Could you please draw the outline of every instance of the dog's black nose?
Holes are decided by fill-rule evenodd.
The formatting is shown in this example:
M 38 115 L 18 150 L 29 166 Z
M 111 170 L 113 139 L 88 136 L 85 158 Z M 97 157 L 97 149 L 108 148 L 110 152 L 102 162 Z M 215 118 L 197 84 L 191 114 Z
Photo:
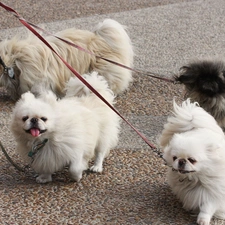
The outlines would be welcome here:
M 178 163 L 179 167 L 179 168 L 183 168 L 186 163 L 186 160 L 184 159 L 180 159 Z
M 31 120 L 31 124 L 32 123 L 34 124 L 38 122 L 38 119 L 36 118 L 32 118 Z

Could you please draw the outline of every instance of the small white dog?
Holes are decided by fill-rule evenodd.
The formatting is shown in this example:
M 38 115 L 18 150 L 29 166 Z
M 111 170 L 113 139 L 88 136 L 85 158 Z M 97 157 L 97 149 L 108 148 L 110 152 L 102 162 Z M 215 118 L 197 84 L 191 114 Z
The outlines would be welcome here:
M 191 103 L 189 99 L 182 103 L 180 108 L 174 101 L 174 115 L 168 118 L 168 122 L 165 126 L 160 139 L 160 143 L 164 152 L 164 159 L 166 160 L 169 167 L 168 176 L 168 182 L 174 193 L 182 202 L 185 209 L 194 211 L 199 210 L 197 221 L 198 224 L 203 225 L 209 225 L 212 216 L 225 219 L 225 138 L 222 130 L 218 125 L 214 118 L 196 103 Z
M 14 109 L 13 113 L 11 129 L 14 135 L 17 145 L 16 149 L 23 159 L 28 161 L 33 169 L 39 174 L 36 181 L 40 183 L 50 182 L 52 179 L 51 174 L 62 169 L 66 166 L 69 166 L 69 171 L 72 177 L 75 181 L 79 181 L 82 177 L 82 172 L 88 168 L 88 161 L 95 156 L 95 160 L 94 164 L 90 169 L 95 172 L 101 172 L 103 169 L 103 161 L 109 152 L 111 148 L 115 147 L 118 141 L 118 136 L 120 124 L 120 120 L 116 113 L 112 110 L 82 83 L 76 78 L 71 78 L 67 86 L 68 96 L 58 101 L 55 96 L 51 91 L 41 94 L 38 98 L 29 92 L 25 93 L 17 103 Z M 114 100 L 114 95 L 109 88 L 106 80 L 102 76 L 98 76 L 94 71 L 91 75 L 84 75 L 85 79 L 112 105 Z M 72 97 L 79 94 L 79 97 Z
M 12 99 L 16 100 L 24 93 L 30 90 L 35 84 L 40 84 L 51 90 L 59 97 L 65 96 L 65 85 L 68 81 L 70 77 L 74 75 L 52 51 L 40 40 L 32 35 L 29 35 L 26 39 L 22 39 L 15 37 L 9 40 L 4 40 L 0 42 L 0 56 L 2 60 L 0 63 L 0 86 L 6 87 Z M 133 60 L 133 49 L 130 39 L 123 26 L 114 20 L 110 19 L 106 19 L 101 23 L 99 23 L 93 32 L 85 30 L 70 29 L 64 30 L 56 34 L 56 35 L 73 43 L 97 55 L 123 64 L 132 68 Z M 83 74 L 95 71 L 104 76 L 113 92 L 116 94 L 120 93 L 127 89 L 129 84 L 132 80 L 132 76 L 131 71 L 105 61 L 99 58 L 77 49 L 52 36 L 49 36 L 45 38 L 62 58 L 64 58 L 78 73 Z

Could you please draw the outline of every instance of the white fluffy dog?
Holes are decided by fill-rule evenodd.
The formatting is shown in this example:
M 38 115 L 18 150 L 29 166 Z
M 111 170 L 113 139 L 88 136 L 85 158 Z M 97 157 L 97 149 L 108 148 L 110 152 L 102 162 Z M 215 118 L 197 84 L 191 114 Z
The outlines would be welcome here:
M 11 68 L 10 72 L 4 70 L 4 66 L 0 64 L 0 85 L 6 87 L 13 100 L 16 100 L 24 93 L 30 90 L 35 84 L 40 84 L 51 90 L 59 97 L 65 96 L 65 85 L 71 76 L 75 76 L 71 72 L 55 54 L 40 40 L 32 35 L 22 39 L 15 37 L 10 40 L 5 40 L 0 43 L 0 56 L 6 67 Z M 85 30 L 67 29 L 56 34 L 56 35 L 73 43 L 97 55 L 123 64 L 129 67 L 133 65 L 133 49 L 130 39 L 123 26 L 117 22 L 111 19 L 107 19 L 99 23 L 93 32 Z M 93 71 L 93 70 L 104 76 L 113 92 L 116 94 L 120 93 L 126 89 L 132 80 L 132 76 L 131 71 L 105 61 L 73 47 L 49 35 L 46 39 L 59 55 L 63 58 L 77 71 L 81 74 L 84 74 Z M 13 68 L 14 74 L 10 73 Z
M 55 96 L 50 90 L 38 97 L 29 92 L 25 93 L 17 103 L 13 112 L 11 129 L 15 137 L 17 144 L 16 149 L 23 159 L 28 161 L 33 169 L 39 174 L 36 181 L 40 183 L 50 182 L 52 179 L 51 174 L 62 169 L 66 166 L 69 166 L 69 171 L 72 177 L 75 181 L 79 181 L 82 177 L 82 172 L 88 168 L 88 161 L 95 156 L 95 160 L 94 164 L 90 169 L 95 172 L 101 172 L 103 169 L 103 161 L 109 152 L 111 148 L 115 147 L 118 141 L 119 125 L 120 121 L 118 116 L 102 101 L 83 84 L 76 78 L 71 78 L 67 86 L 68 96 L 58 101 Z M 90 75 L 84 75 L 85 79 L 112 105 L 114 100 L 114 95 L 109 88 L 106 80 L 94 72 Z M 73 97 L 74 94 L 79 94 L 79 97 Z
M 190 103 L 190 99 L 187 99 L 180 108 L 174 101 L 174 115 L 168 118 L 168 122 L 164 127 L 160 141 L 162 147 L 164 152 L 164 158 L 167 162 L 169 167 L 168 176 L 168 182 L 176 196 L 181 200 L 185 209 L 194 211 L 199 210 L 197 221 L 198 224 L 203 225 L 209 225 L 212 217 L 213 216 L 225 219 L 225 138 L 222 130 L 218 125 L 214 118 L 196 103 Z

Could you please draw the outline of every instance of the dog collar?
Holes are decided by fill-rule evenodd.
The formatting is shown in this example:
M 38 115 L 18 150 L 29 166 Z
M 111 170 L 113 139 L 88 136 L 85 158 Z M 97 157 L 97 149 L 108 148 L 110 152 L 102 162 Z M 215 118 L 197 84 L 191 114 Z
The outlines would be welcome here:
M 7 67 L 1 57 L 0 58 L 0 64 L 3 66 L 4 70 L 3 74 L 4 74 L 8 75 L 11 79 L 15 79 L 15 75 L 14 70 L 12 67 Z
M 48 139 L 45 139 L 41 142 L 36 143 L 38 144 L 33 143 L 31 150 L 28 154 L 29 157 L 33 158 L 37 152 L 43 148 L 48 141 Z

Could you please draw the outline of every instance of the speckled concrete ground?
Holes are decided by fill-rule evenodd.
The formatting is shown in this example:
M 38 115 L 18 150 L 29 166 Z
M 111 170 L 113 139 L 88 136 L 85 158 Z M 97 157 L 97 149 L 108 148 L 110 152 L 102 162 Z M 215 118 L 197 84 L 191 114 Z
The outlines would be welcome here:
M 182 205 L 178 202 L 167 184 L 165 174 L 167 169 L 162 160 L 156 156 L 140 137 L 123 122 L 121 132 L 120 141 L 116 149 L 113 149 L 104 164 L 104 170 L 102 174 L 85 173 L 82 180 L 78 183 L 71 182 L 67 169 L 55 174 L 52 182 L 44 185 L 37 184 L 31 172 L 24 174 L 15 170 L 0 151 L 0 224 L 101 224 L 114 224 L 191 225 L 195 224 L 196 218 L 182 209 Z M 79 1 L 47 1 L 43 0 L 35 1 L 22 1 L 4 0 L 6 4 L 10 5 L 29 21 L 36 23 L 44 23 L 46 28 L 53 32 L 72 26 L 84 29 L 90 29 L 98 22 L 105 18 L 111 18 L 115 19 L 128 27 L 129 33 L 135 47 L 135 68 L 159 73 L 170 77 L 172 73 L 177 73 L 180 67 L 190 59 L 206 56 L 216 56 L 224 57 L 225 31 L 224 19 L 225 9 L 225 0 L 206 0 L 192 1 L 170 0 L 155 1 L 151 0 L 99 1 L 95 0 Z M 160 133 L 167 117 L 170 113 L 173 97 L 179 101 L 183 100 L 183 87 L 157 80 L 138 74 L 134 74 L 134 81 L 129 90 L 118 97 L 116 107 L 135 126 L 148 137 L 150 141 L 157 145 L 157 137 Z M 3 88 L 0 88 L 0 139 L 10 154 L 18 164 L 22 163 L 19 156 L 14 153 L 15 143 L 9 130 L 10 116 L 13 105 Z M 19 22 L 12 16 L 0 8 L 0 39 L 12 36 L 17 33 L 24 34 L 26 28 L 13 28 L 20 26 Z M 214 219 L 211 225 L 221 225 L 225 223 L 221 220 Z

